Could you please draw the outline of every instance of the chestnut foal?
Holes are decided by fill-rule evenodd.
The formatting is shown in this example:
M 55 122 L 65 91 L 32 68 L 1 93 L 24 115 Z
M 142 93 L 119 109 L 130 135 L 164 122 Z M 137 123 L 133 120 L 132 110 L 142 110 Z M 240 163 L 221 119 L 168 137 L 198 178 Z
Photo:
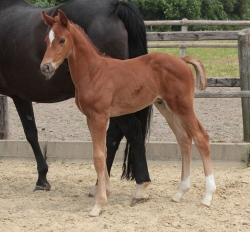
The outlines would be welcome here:
M 192 64 L 196 72 L 196 87 L 201 90 L 206 88 L 206 77 L 203 64 L 195 57 L 188 56 L 180 58 L 161 53 L 153 53 L 129 60 L 120 60 L 106 57 L 99 53 L 81 28 L 67 19 L 66 15 L 60 9 L 57 16 L 53 18 L 42 12 L 42 16 L 46 24 L 52 27 L 46 38 L 47 49 L 41 64 L 42 73 L 51 78 L 64 59 L 68 59 L 72 79 L 75 86 L 75 102 L 79 109 L 86 117 L 93 144 L 93 160 L 98 179 L 98 189 L 96 203 L 89 215 L 98 217 L 111 192 L 111 187 L 106 167 L 106 151 L 105 142 L 107 125 L 110 117 L 114 117 L 138 111 L 153 103 L 164 117 L 175 134 L 182 153 L 182 168 L 181 181 L 178 190 L 171 199 L 178 203 L 183 195 L 190 187 L 190 167 L 192 138 L 200 153 L 202 158 L 206 180 L 206 189 L 205 196 L 202 202 L 205 206 L 210 206 L 212 196 L 216 189 L 212 168 L 210 153 L 209 136 L 196 117 L 193 107 L 195 83 L 194 73 L 187 63 Z

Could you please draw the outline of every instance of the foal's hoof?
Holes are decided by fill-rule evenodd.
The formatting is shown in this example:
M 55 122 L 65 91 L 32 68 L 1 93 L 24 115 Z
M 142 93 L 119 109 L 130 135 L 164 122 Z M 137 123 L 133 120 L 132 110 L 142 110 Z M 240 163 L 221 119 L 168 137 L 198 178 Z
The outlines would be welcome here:
M 211 201 L 208 200 L 207 202 L 204 198 L 203 201 L 202 200 L 201 205 L 205 207 L 210 208 L 211 204 Z
M 213 193 L 206 193 L 205 196 L 202 201 L 202 205 L 208 207 L 209 208 L 210 207 L 213 195 Z
M 205 208 L 209 209 L 210 207 L 210 205 L 208 205 L 201 203 L 202 208 Z
M 172 197 L 170 201 L 176 203 L 180 203 L 181 199 L 182 198 L 178 198 Z
M 149 197 L 145 198 L 134 198 L 136 197 L 132 198 L 130 205 L 132 207 L 136 205 L 137 204 L 143 203 L 149 200 Z
M 90 211 L 89 216 L 91 217 L 95 217 L 99 216 L 102 212 L 102 208 L 99 206 L 95 205 L 93 209 Z
M 51 187 L 50 185 L 44 186 L 42 186 L 36 185 L 34 191 L 40 190 L 49 191 L 50 191 Z

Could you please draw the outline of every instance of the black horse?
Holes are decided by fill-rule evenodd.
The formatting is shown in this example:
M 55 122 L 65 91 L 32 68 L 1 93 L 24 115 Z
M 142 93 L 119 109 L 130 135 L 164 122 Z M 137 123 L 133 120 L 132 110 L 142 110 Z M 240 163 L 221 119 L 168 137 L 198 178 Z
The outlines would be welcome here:
M 26 137 L 32 148 L 37 162 L 38 175 L 38 179 L 35 190 L 50 190 L 50 185 L 46 177 L 48 170 L 48 166 L 43 156 L 38 143 L 38 135 L 32 106 L 32 102 L 51 103 L 62 101 L 74 97 L 74 86 L 72 82 L 66 61 L 58 70 L 54 78 L 47 80 L 40 72 L 40 64 L 46 48 L 44 39 L 49 29 L 43 22 L 41 18 L 42 9 L 51 16 L 55 16 L 58 8 L 64 11 L 71 20 L 82 27 L 102 53 L 115 58 L 122 59 L 126 59 L 136 57 L 147 53 L 147 48 L 145 27 L 141 16 L 136 6 L 130 3 L 113 0 L 72 0 L 59 6 L 48 8 L 42 8 L 36 7 L 24 0 L 0 0 L 0 94 L 6 95 L 13 99 L 15 105 L 22 123 Z M 126 115 L 121 117 L 111 118 L 107 134 L 107 166 L 109 173 L 117 150 L 121 140 L 125 136 L 127 140 L 124 159 L 122 177 L 129 179 L 135 179 L 137 184 L 141 184 L 150 181 L 146 160 L 145 151 L 145 140 L 149 127 L 151 111 L 152 107 L 148 107 L 134 114 Z

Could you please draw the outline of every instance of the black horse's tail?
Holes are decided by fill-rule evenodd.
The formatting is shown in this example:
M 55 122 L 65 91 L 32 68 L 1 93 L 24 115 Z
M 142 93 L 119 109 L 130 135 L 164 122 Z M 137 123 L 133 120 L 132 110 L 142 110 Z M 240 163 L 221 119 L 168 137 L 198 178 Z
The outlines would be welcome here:
M 135 4 L 121 1 L 116 1 L 116 12 L 119 17 L 123 22 L 127 31 L 128 35 L 129 53 L 129 58 L 134 58 L 148 53 L 147 48 L 146 30 L 142 16 L 139 10 Z M 134 166 L 133 159 L 133 154 L 129 142 L 127 141 L 124 157 L 123 169 L 122 178 L 131 179 L 131 180 L 135 178 Z M 142 110 L 135 113 L 135 116 L 140 120 L 141 124 L 143 140 L 144 146 L 145 144 L 146 138 L 149 131 L 151 119 L 152 111 L 152 106 L 148 106 Z

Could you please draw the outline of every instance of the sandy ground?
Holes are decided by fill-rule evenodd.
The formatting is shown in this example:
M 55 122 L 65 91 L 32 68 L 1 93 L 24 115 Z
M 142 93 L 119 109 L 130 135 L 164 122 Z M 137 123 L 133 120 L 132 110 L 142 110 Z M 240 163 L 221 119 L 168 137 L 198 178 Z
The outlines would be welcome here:
M 171 197 L 175 192 L 179 183 L 181 167 L 180 163 L 149 162 L 149 169 L 152 182 L 148 189 L 149 201 L 130 208 L 129 204 L 135 188 L 135 182 L 120 180 L 121 170 L 121 163 L 116 163 L 113 167 L 111 181 L 113 188 L 113 192 L 103 213 L 97 218 L 88 218 L 88 213 L 94 205 L 95 199 L 87 196 L 96 179 L 95 171 L 91 161 L 83 161 L 83 163 L 50 163 L 48 178 L 52 186 L 51 191 L 47 192 L 40 191 L 32 192 L 37 178 L 37 174 L 35 162 L 13 161 L 1 161 L 0 163 L 0 231 L 89 231 L 109 231 L 113 232 L 124 231 L 192 231 L 197 232 L 208 231 L 225 232 L 232 231 L 250 231 L 250 202 L 249 198 L 250 186 L 250 172 L 248 168 L 243 168 L 242 164 L 214 163 L 214 174 L 217 186 L 217 190 L 210 208 L 205 208 L 200 205 L 204 192 L 204 176 L 202 166 L 200 162 L 192 164 L 191 189 L 184 197 L 180 203 L 170 202 Z M 74 99 L 54 104 L 34 104 L 34 108 L 40 140 L 58 140 L 77 141 L 90 140 L 89 133 L 86 127 L 85 119 L 74 105 Z M 195 99 L 195 110 L 199 119 L 210 135 L 211 142 L 243 142 L 241 103 L 240 99 Z M 149 141 L 175 141 L 173 134 L 159 113 L 154 109 L 154 113 Z M 25 138 L 17 113 L 14 108 L 11 100 L 9 100 L 10 139 L 24 140 Z
M 250 187 L 250 171 L 239 164 L 228 164 L 214 163 L 214 171 L 217 187 L 217 191 L 214 197 L 210 209 L 200 205 L 204 192 L 204 178 L 202 166 L 199 162 L 192 164 L 191 189 L 183 198 L 180 203 L 174 203 L 170 200 L 178 186 L 181 167 L 180 163 L 148 162 L 152 181 L 147 190 L 151 200 L 130 208 L 129 204 L 135 187 L 135 182 L 120 180 L 121 166 L 118 162 L 114 164 L 111 180 L 113 191 L 103 212 L 98 218 L 89 218 L 88 213 L 94 205 L 95 199 L 87 196 L 89 190 L 95 181 L 96 176 L 92 162 L 88 161 L 81 163 L 51 163 L 48 177 L 52 185 L 52 190 L 48 192 L 41 191 L 32 192 L 37 177 L 35 164 L 31 162 L 15 161 L 0 161 L 0 230 L 5 232 L 14 231 L 70 231 L 74 232 L 83 231 L 101 231 L 120 232 L 170 231 L 201 232 L 206 231 L 227 232 L 250 231 L 250 201 L 249 197 Z

